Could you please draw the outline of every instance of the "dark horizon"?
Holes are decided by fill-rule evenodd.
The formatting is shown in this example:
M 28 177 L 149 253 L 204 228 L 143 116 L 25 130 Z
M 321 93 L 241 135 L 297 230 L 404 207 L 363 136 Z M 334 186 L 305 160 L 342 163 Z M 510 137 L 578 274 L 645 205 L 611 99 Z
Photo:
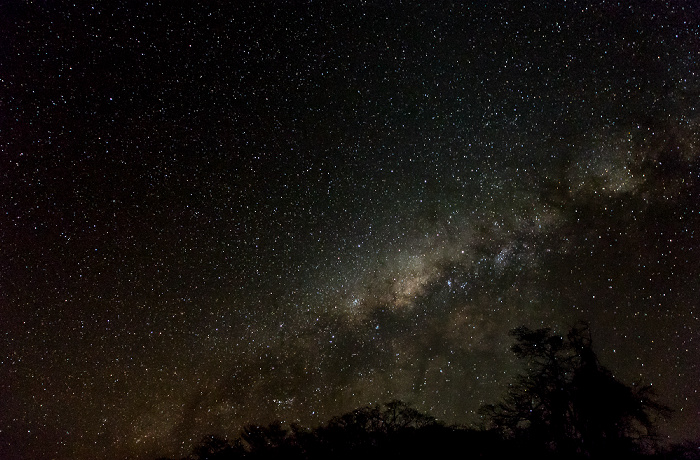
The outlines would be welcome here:
M 480 406 L 499 401 L 523 366 L 510 351 L 513 327 L 549 328 L 562 335 L 581 320 L 590 323 L 597 355 L 618 380 L 636 388 L 650 386 L 674 415 L 657 426 L 668 443 L 697 438 L 700 415 L 700 318 L 700 114 L 700 6 L 695 2 L 499 2 L 496 6 L 453 2 L 213 2 L 191 7 L 123 0 L 103 4 L 8 0 L 0 5 L 0 348 L 0 458 L 12 460 L 30 458 L 84 459 L 180 457 L 211 433 L 234 440 L 246 424 L 274 421 L 313 427 L 354 409 L 399 399 L 449 424 L 478 423 Z

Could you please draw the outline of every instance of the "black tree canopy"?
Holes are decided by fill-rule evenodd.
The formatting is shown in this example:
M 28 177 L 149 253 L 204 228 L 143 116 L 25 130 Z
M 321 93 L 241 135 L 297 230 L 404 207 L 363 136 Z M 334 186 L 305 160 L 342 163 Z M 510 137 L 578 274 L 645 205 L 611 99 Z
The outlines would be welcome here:
M 555 334 L 550 328 L 532 330 L 523 326 L 510 331 L 517 341 L 512 348 L 517 357 L 526 361 L 526 372 L 520 375 L 510 388 L 504 400 L 498 404 L 485 406 L 482 410 L 489 420 L 492 427 L 506 437 L 528 445 L 528 446 L 562 454 L 604 455 L 641 450 L 655 441 L 654 415 L 667 413 L 668 409 L 654 401 L 649 387 L 625 385 L 600 363 L 594 350 L 588 324 L 580 323 L 570 329 L 566 337 Z

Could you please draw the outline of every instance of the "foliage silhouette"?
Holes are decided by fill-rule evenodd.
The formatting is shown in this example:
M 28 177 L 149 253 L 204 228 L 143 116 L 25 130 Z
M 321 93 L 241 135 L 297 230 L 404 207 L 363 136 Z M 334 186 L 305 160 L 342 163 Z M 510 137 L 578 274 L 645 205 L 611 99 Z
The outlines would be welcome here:
M 532 330 L 523 326 L 510 332 L 517 341 L 512 350 L 517 357 L 527 361 L 527 372 L 519 376 L 502 402 L 481 408 L 491 423 L 491 428 L 497 430 L 501 436 L 529 449 L 570 456 L 576 455 L 589 456 L 630 455 L 652 450 L 656 447 L 654 416 L 670 413 L 669 409 L 655 402 L 650 387 L 630 387 L 617 380 L 610 371 L 600 364 L 592 346 L 590 330 L 586 323 L 579 323 L 571 329 L 566 337 L 556 335 L 548 328 Z
M 315 429 L 306 429 L 293 425 L 287 429 L 278 421 L 265 426 L 255 424 L 244 427 L 238 439 L 230 441 L 214 436 L 205 437 L 192 451 L 186 460 L 279 459 L 303 460 L 361 458 L 365 460 L 393 458 L 452 457 L 456 455 L 468 458 L 492 459 L 532 457 L 553 459 L 592 458 L 687 460 L 700 459 L 700 442 L 674 445 L 662 452 L 656 444 L 655 417 L 670 412 L 667 408 L 655 402 L 649 387 L 626 386 L 600 363 L 594 350 L 588 325 L 580 322 L 564 336 L 557 335 L 549 328 L 533 330 L 522 326 L 510 332 L 516 341 L 511 350 L 525 362 L 527 371 L 518 377 L 501 402 L 483 407 L 482 412 L 490 424 L 480 429 L 448 426 L 396 399 L 383 405 L 363 407 L 333 418 Z

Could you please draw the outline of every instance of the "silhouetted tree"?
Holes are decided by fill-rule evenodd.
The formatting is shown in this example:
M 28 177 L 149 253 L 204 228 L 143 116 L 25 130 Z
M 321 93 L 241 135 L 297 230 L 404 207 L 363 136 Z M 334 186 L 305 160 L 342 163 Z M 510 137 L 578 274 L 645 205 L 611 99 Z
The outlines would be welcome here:
M 550 453 L 593 456 L 629 453 L 640 450 L 644 441 L 652 440 L 655 434 L 652 414 L 668 412 L 667 408 L 653 401 L 649 387 L 628 387 L 614 377 L 610 371 L 600 364 L 592 347 L 591 335 L 587 324 L 581 323 L 571 329 L 566 337 L 556 335 L 548 328 L 533 330 L 522 326 L 510 332 L 517 340 L 511 349 L 517 357 L 527 361 L 527 371 L 519 376 L 502 402 L 482 408 L 496 429 L 505 437 L 530 446 L 537 446 Z
M 700 459 L 700 442 L 672 446 L 662 454 L 644 455 L 635 451 L 639 441 L 651 430 L 650 409 L 664 409 L 654 404 L 644 390 L 635 391 L 619 382 L 599 364 L 591 348 L 590 337 L 584 327 L 577 327 L 565 338 L 554 335 L 547 329 L 533 331 L 522 327 L 512 332 L 518 340 L 513 350 L 521 357 L 528 358 L 534 366 L 513 386 L 504 402 L 488 408 L 495 429 L 485 431 L 463 427 L 449 427 L 399 401 L 393 401 L 382 406 L 360 408 L 337 417 L 314 429 L 306 429 L 293 425 L 287 430 L 278 421 L 266 426 L 248 424 L 234 442 L 212 436 L 205 437 L 184 460 L 291 459 L 357 459 L 368 460 L 394 458 L 450 458 L 458 454 L 470 458 L 493 459 L 526 457 L 536 455 L 542 459 L 586 457 L 591 458 L 689 460 Z
M 423 414 L 406 403 L 394 400 L 382 406 L 364 407 L 333 418 L 326 424 L 314 430 L 314 445 L 305 451 L 314 453 L 310 458 L 355 458 L 359 456 L 366 459 L 377 458 L 395 457 L 417 442 L 429 429 L 438 430 L 443 427 L 433 417 Z
M 385 404 L 384 410 L 381 414 L 381 427 L 388 433 L 404 430 L 416 430 L 437 424 L 434 417 L 422 413 L 406 403 L 399 400 L 394 400 Z
M 280 458 L 293 459 L 302 457 L 301 447 L 297 436 L 299 432 L 298 428 L 294 427 L 292 431 L 286 430 L 278 420 L 266 426 L 254 425 L 249 425 L 244 428 L 241 434 L 241 438 L 247 447 L 246 451 L 247 453 L 246 458 L 254 458 L 258 459 L 267 458 Z

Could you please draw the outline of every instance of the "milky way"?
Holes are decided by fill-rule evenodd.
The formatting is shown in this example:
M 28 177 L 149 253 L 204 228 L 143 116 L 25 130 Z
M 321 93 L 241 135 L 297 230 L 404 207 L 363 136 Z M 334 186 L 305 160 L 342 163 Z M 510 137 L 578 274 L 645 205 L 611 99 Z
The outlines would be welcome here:
M 479 424 L 479 406 L 498 401 L 521 368 L 510 351 L 510 328 L 548 326 L 561 333 L 579 320 L 589 320 L 600 360 L 628 385 L 651 385 L 675 414 L 659 423 L 665 439 L 678 441 L 696 436 L 700 405 L 700 304 L 700 116 L 696 109 L 700 93 L 700 12 L 693 2 L 671 1 L 619 6 L 598 2 L 498 2 L 497 6 L 377 2 L 233 6 L 221 1 L 188 10 L 157 3 L 113 2 L 107 5 L 56 6 L 37 2 L 6 2 L 0 9 L 1 51 L 0 192 L 0 303 L 2 307 L 0 453 L 3 458 L 149 458 L 184 455 L 207 433 L 235 438 L 244 424 L 277 421 L 313 426 L 355 407 L 401 399 L 447 423 Z

